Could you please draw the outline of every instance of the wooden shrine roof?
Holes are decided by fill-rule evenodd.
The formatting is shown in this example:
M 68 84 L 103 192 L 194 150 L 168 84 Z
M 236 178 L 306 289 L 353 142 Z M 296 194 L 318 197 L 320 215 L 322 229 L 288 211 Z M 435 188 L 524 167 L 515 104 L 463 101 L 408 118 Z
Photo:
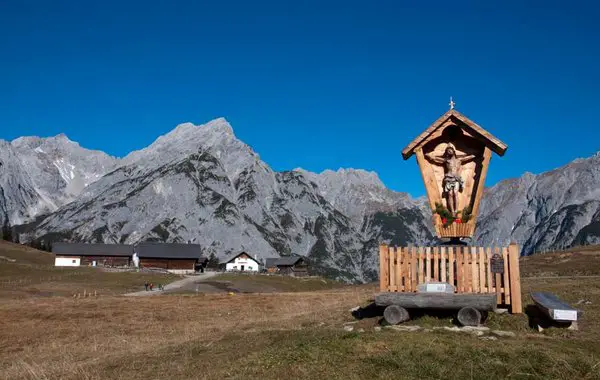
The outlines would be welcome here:
M 477 124 L 459 112 L 454 109 L 450 109 L 438 119 L 429 127 L 415 139 L 403 149 L 402 154 L 405 160 L 409 158 L 413 155 L 415 149 L 419 146 L 426 140 L 449 119 L 461 122 L 460 124 L 464 125 L 472 132 L 481 139 L 485 141 L 492 151 L 501 156 L 503 155 L 507 149 L 507 145 Z

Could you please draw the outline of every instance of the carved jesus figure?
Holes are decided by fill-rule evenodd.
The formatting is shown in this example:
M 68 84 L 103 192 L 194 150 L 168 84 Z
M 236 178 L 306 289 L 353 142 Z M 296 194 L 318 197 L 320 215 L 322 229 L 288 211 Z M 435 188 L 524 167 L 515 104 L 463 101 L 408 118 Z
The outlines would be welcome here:
M 461 177 L 462 165 L 476 158 L 475 155 L 457 155 L 454 147 L 452 144 L 448 144 L 443 155 L 441 156 L 435 156 L 431 153 L 426 154 L 427 159 L 438 165 L 443 165 L 445 174 L 442 183 L 442 187 L 445 194 L 448 210 L 456 217 L 458 213 L 458 193 L 463 191 L 464 181 Z

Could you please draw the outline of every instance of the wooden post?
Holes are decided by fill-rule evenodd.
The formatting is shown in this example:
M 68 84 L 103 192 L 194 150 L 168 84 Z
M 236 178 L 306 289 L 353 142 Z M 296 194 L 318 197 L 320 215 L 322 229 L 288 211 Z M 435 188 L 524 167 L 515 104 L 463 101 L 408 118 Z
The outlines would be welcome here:
M 411 252 L 411 287 L 413 292 L 417 290 L 418 279 L 417 274 L 417 264 L 418 258 L 417 253 L 417 249 L 416 247 L 412 247 Z
M 441 267 L 441 282 L 447 282 L 447 269 L 446 262 L 447 258 L 446 249 L 445 247 L 440 247 Z M 454 283 L 450 285 L 454 286 Z
M 396 291 L 401 292 L 399 291 L 403 291 L 402 270 L 401 264 L 402 262 L 402 247 L 396 247 L 396 252 L 395 256 L 396 258 L 395 269 Z
M 424 283 L 424 251 L 423 247 L 418 247 L 418 284 Z
M 433 251 L 433 275 L 435 282 L 440 281 L 439 270 L 439 248 L 434 246 Z
M 388 285 L 388 277 L 387 275 L 388 263 L 387 261 L 389 256 L 388 252 L 388 248 L 386 244 L 381 244 L 379 248 L 380 248 L 380 291 L 387 291 Z
M 463 268 L 464 256 L 462 251 L 462 247 L 458 246 L 454 248 L 456 265 L 456 274 L 457 292 L 462 293 L 465 291 L 464 286 L 464 277 Z
M 449 280 L 448 282 L 453 286 L 454 286 L 457 293 L 459 292 L 458 286 L 458 282 L 457 281 L 455 285 L 455 265 L 454 248 L 452 247 L 447 247 L 448 253 L 448 263 L 449 277 L 448 275 Z
M 500 273 L 496 273 L 494 274 L 495 278 L 495 283 L 497 299 L 497 303 L 500 304 L 502 303 L 502 293 L 501 286 L 502 288 L 501 279 L 501 275 Z M 495 255 L 500 253 L 500 248 L 498 247 L 494 247 L 494 251 Z
M 511 298 L 511 312 L 514 314 L 518 314 L 522 313 L 522 301 L 520 273 L 519 262 L 519 258 L 520 254 L 518 245 L 514 243 L 511 243 L 508 248 L 509 264 L 510 276 Z
M 481 292 L 479 274 L 477 263 L 478 262 L 477 247 L 471 247 L 470 257 L 472 261 L 471 270 L 472 270 L 471 277 L 472 288 L 472 292 L 477 293 Z
M 410 267 L 409 263 L 410 257 L 410 253 L 408 247 L 402 247 L 401 256 L 402 254 L 402 272 L 404 291 L 407 292 L 411 291 L 410 278 Z
M 507 247 L 502 247 L 502 256 L 504 260 L 504 270 L 503 274 L 504 290 L 504 298 L 506 306 L 511 304 L 511 292 L 512 292 L 510 284 L 509 275 L 509 266 L 508 251 Z
M 483 194 L 485 180 L 486 178 L 487 172 L 491 158 L 491 150 L 486 146 L 484 150 L 481 171 L 477 189 L 473 189 L 475 192 L 475 198 L 473 202 L 471 222 L 475 225 L 477 219 L 480 202 Z
M 431 247 L 426 247 L 425 250 L 426 259 L 425 266 L 426 273 L 425 278 L 425 282 L 430 283 L 432 274 L 431 269 L 431 263 L 432 265 L 431 256 Z
M 425 184 L 427 194 L 430 205 L 432 211 L 436 209 L 435 203 L 441 200 L 440 190 L 434 176 L 432 167 L 428 165 L 421 147 L 416 150 L 416 155 L 418 164 L 421 170 L 422 177 Z M 433 223 L 436 225 L 438 223 Z
M 487 291 L 488 293 L 492 293 L 496 290 L 494 290 L 494 285 L 491 271 L 491 267 L 490 263 L 492 254 L 491 247 L 487 247 L 485 251 L 486 263 L 487 281 L 488 287 Z
M 484 293 L 488 292 L 486 284 L 486 278 L 485 274 L 486 260 L 485 252 L 483 247 L 479 247 L 479 270 L 480 292 Z
M 396 278 L 395 265 L 395 256 L 396 247 L 391 246 L 387 248 L 389 249 L 388 263 L 388 274 L 389 282 L 388 291 L 396 291 Z

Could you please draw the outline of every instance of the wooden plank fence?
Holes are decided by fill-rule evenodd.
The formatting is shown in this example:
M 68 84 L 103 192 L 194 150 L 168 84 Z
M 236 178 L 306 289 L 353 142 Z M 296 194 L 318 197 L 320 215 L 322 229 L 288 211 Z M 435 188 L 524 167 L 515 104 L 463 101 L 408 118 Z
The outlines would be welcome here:
M 516 244 L 512 244 L 507 247 L 479 247 L 457 246 L 423 247 L 392 247 L 385 245 L 380 245 L 380 292 L 416 292 L 418 284 L 433 282 L 447 282 L 454 285 L 456 293 L 496 293 L 498 305 L 510 306 L 512 313 L 522 313 L 521 290 L 519 264 L 519 249 Z M 500 254 L 504 261 L 504 268 L 503 273 L 493 273 L 489 263 L 494 252 Z

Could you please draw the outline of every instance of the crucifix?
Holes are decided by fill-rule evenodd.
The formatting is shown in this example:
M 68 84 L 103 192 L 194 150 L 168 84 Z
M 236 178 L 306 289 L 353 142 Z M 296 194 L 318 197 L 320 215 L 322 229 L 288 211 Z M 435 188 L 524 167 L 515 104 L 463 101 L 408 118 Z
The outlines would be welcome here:
M 454 145 L 450 143 L 448 143 L 442 156 L 433 156 L 432 152 L 426 154 L 425 157 L 433 163 L 444 167 L 444 177 L 442 182 L 442 186 L 446 199 L 448 209 L 455 218 L 458 213 L 458 193 L 463 192 L 464 182 L 461 176 L 462 165 L 475 159 L 476 155 L 457 155 Z
M 450 103 L 449 103 L 451 111 L 453 108 L 454 110 L 455 102 L 453 100 L 452 95 L 450 98 Z

